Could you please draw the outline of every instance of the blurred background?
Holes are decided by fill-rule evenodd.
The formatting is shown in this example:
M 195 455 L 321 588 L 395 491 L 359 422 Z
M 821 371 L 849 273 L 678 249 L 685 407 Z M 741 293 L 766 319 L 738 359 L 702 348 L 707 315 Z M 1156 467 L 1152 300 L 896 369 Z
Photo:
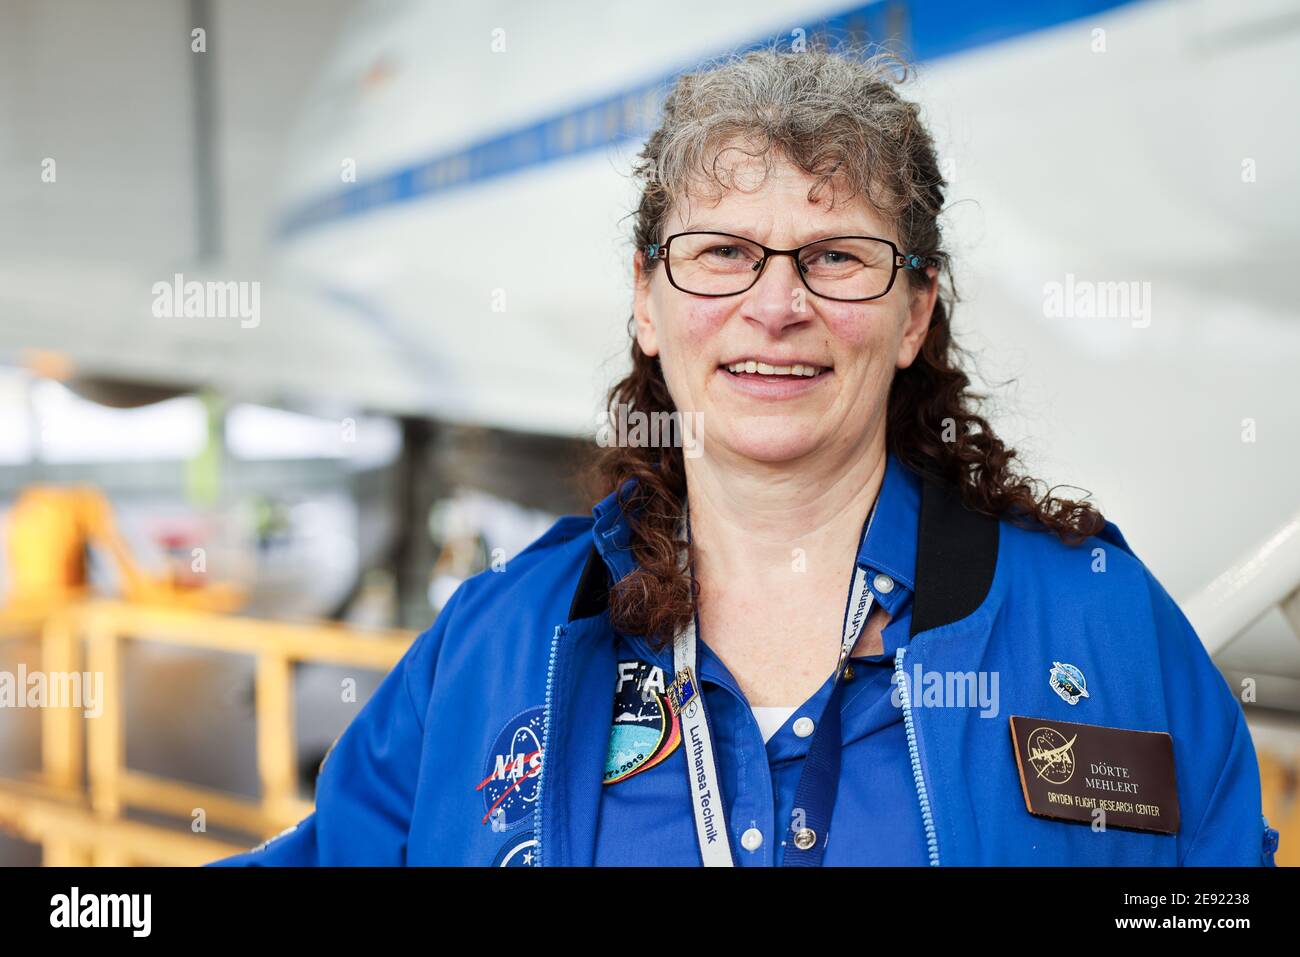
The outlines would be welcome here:
M 923 104 L 951 184 L 946 231 L 960 294 L 955 327 L 990 398 L 995 427 L 1017 446 L 1033 475 L 1086 489 L 1188 614 L 1245 708 L 1260 753 L 1267 815 L 1283 835 L 1278 863 L 1300 863 L 1300 385 L 1300 329 L 1290 282 L 1300 238 L 1300 4 L 1293 0 L 1085 0 L 975 4 L 946 0 L 599 3 L 589 0 L 449 4 L 406 0 L 0 0 L 0 679 L 0 856 L 0 863 L 195 864 L 256 843 L 305 814 L 320 758 L 461 580 L 520 551 L 559 515 L 591 507 L 579 480 L 608 385 L 624 371 L 631 296 L 631 162 L 673 77 L 722 52 L 822 35 L 890 44 L 920 68 L 905 94 Z M 58 699 L 55 676 L 102 676 L 100 717 Z M 37 701 L 29 672 L 46 676 Z

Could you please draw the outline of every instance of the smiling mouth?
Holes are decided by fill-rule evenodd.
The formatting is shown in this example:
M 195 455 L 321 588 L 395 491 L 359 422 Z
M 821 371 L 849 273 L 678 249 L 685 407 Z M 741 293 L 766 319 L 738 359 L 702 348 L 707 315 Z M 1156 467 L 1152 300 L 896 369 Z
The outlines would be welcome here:
M 797 363 L 785 365 L 775 365 L 755 360 L 744 360 L 731 363 L 723 364 L 720 368 L 732 375 L 768 379 L 807 379 L 816 378 L 831 371 L 829 367 L 806 363 Z

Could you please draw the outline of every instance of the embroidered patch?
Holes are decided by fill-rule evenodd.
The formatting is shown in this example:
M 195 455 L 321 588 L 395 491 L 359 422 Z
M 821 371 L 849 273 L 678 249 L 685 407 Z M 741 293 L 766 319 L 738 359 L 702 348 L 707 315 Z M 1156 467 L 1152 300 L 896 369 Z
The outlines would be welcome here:
M 531 830 L 513 837 L 498 851 L 492 863 L 492 867 L 531 867 L 534 863 L 534 853 L 537 843 L 534 834 Z
M 681 742 L 680 723 L 669 707 L 664 671 L 661 667 L 639 660 L 619 661 L 612 719 L 604 776 L 604 784 L 614 784 L 655 766 L 669 756 Z
M 519 713 L 508 721 L 497 736 L 487 756 L 483 772 L 485 776 L 476 788 L 484 794 L 485 812 L 481 823 L 491 823 L 493 831 L 503 831 L 524 821 L 532 811 L 538 796 L 539 777 L 542 769 L 543 754 L 542 746 L 544 707 L 538 706 Z

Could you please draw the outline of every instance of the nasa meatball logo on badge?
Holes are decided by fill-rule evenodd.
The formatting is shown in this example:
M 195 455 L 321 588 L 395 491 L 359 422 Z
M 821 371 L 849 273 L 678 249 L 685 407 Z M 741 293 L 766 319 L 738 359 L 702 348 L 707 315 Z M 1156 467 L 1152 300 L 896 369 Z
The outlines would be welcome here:
M 681 740 L 680 722 L 668 704 L 664 670 L 660 667 L 637 659 L 618 662 L 613 713 L 604 776 L 604 784 L 617 783 L 657 765 L 675 750 Z
M 1075 769 L 1073 746 L 1077 738 L 1077 734 L 1068 740 L 1061 734 L 1051 727 L 1038 727 L 1030 733 L 1026 747 L 1027 757 L 1034 772 L 1038 777 L 1052 784 L 1064 784 L 1069 782 L 1073 776 Z
M 524 821 L 531 813 L 538 796 L 539 779 L 543 761 L 542 747 L 544 707 L 537 706 L 520 713 L 508 721 L 498 735 L 486 758 L 483 778 L 476 788 L 483 793 L 485 812 L 481 822 L 490 825 L 494 831 L 503 831 Z

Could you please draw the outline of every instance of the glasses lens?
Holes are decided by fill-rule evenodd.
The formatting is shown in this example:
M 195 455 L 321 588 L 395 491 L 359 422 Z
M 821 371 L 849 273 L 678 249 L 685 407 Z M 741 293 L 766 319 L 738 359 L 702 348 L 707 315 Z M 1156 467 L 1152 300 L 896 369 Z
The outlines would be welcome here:
M 712 233 L 693 233 L 675 237 L 670 244 L 668 263 L 673 280 L 678 287 L 688 292 L 701 295 L 733 294 L 743 291 L 754 283 L 756 270 L 764 255 L 760 247 L 737 237 Z
M 799 255 L 800 269 L 809 288 L 816 294 L 835 299 L 858 300 L 878 297 L 888 289 L 894 269 L 894 252 L 892 247 L 880 240 L 844 237 L 822 240 L 805 248 Z M 761 247 L 744 239 L 722 233 L 692 233 L 675 237 L 670 244 L 668 265 L 674 283 L 685 292 L 701 295 L 729 295 L 745 291 L 753 285 L 763 254 Z
M 878 240 L 861 238 L 832 238 L 809 246 L 800 253 L 799 257 L 806 284 L 817 294 L 832 298 L 849 300 L 870 298 L 882 295 L 888 287 L 894 270 L 894 255 L 892 247 Z

